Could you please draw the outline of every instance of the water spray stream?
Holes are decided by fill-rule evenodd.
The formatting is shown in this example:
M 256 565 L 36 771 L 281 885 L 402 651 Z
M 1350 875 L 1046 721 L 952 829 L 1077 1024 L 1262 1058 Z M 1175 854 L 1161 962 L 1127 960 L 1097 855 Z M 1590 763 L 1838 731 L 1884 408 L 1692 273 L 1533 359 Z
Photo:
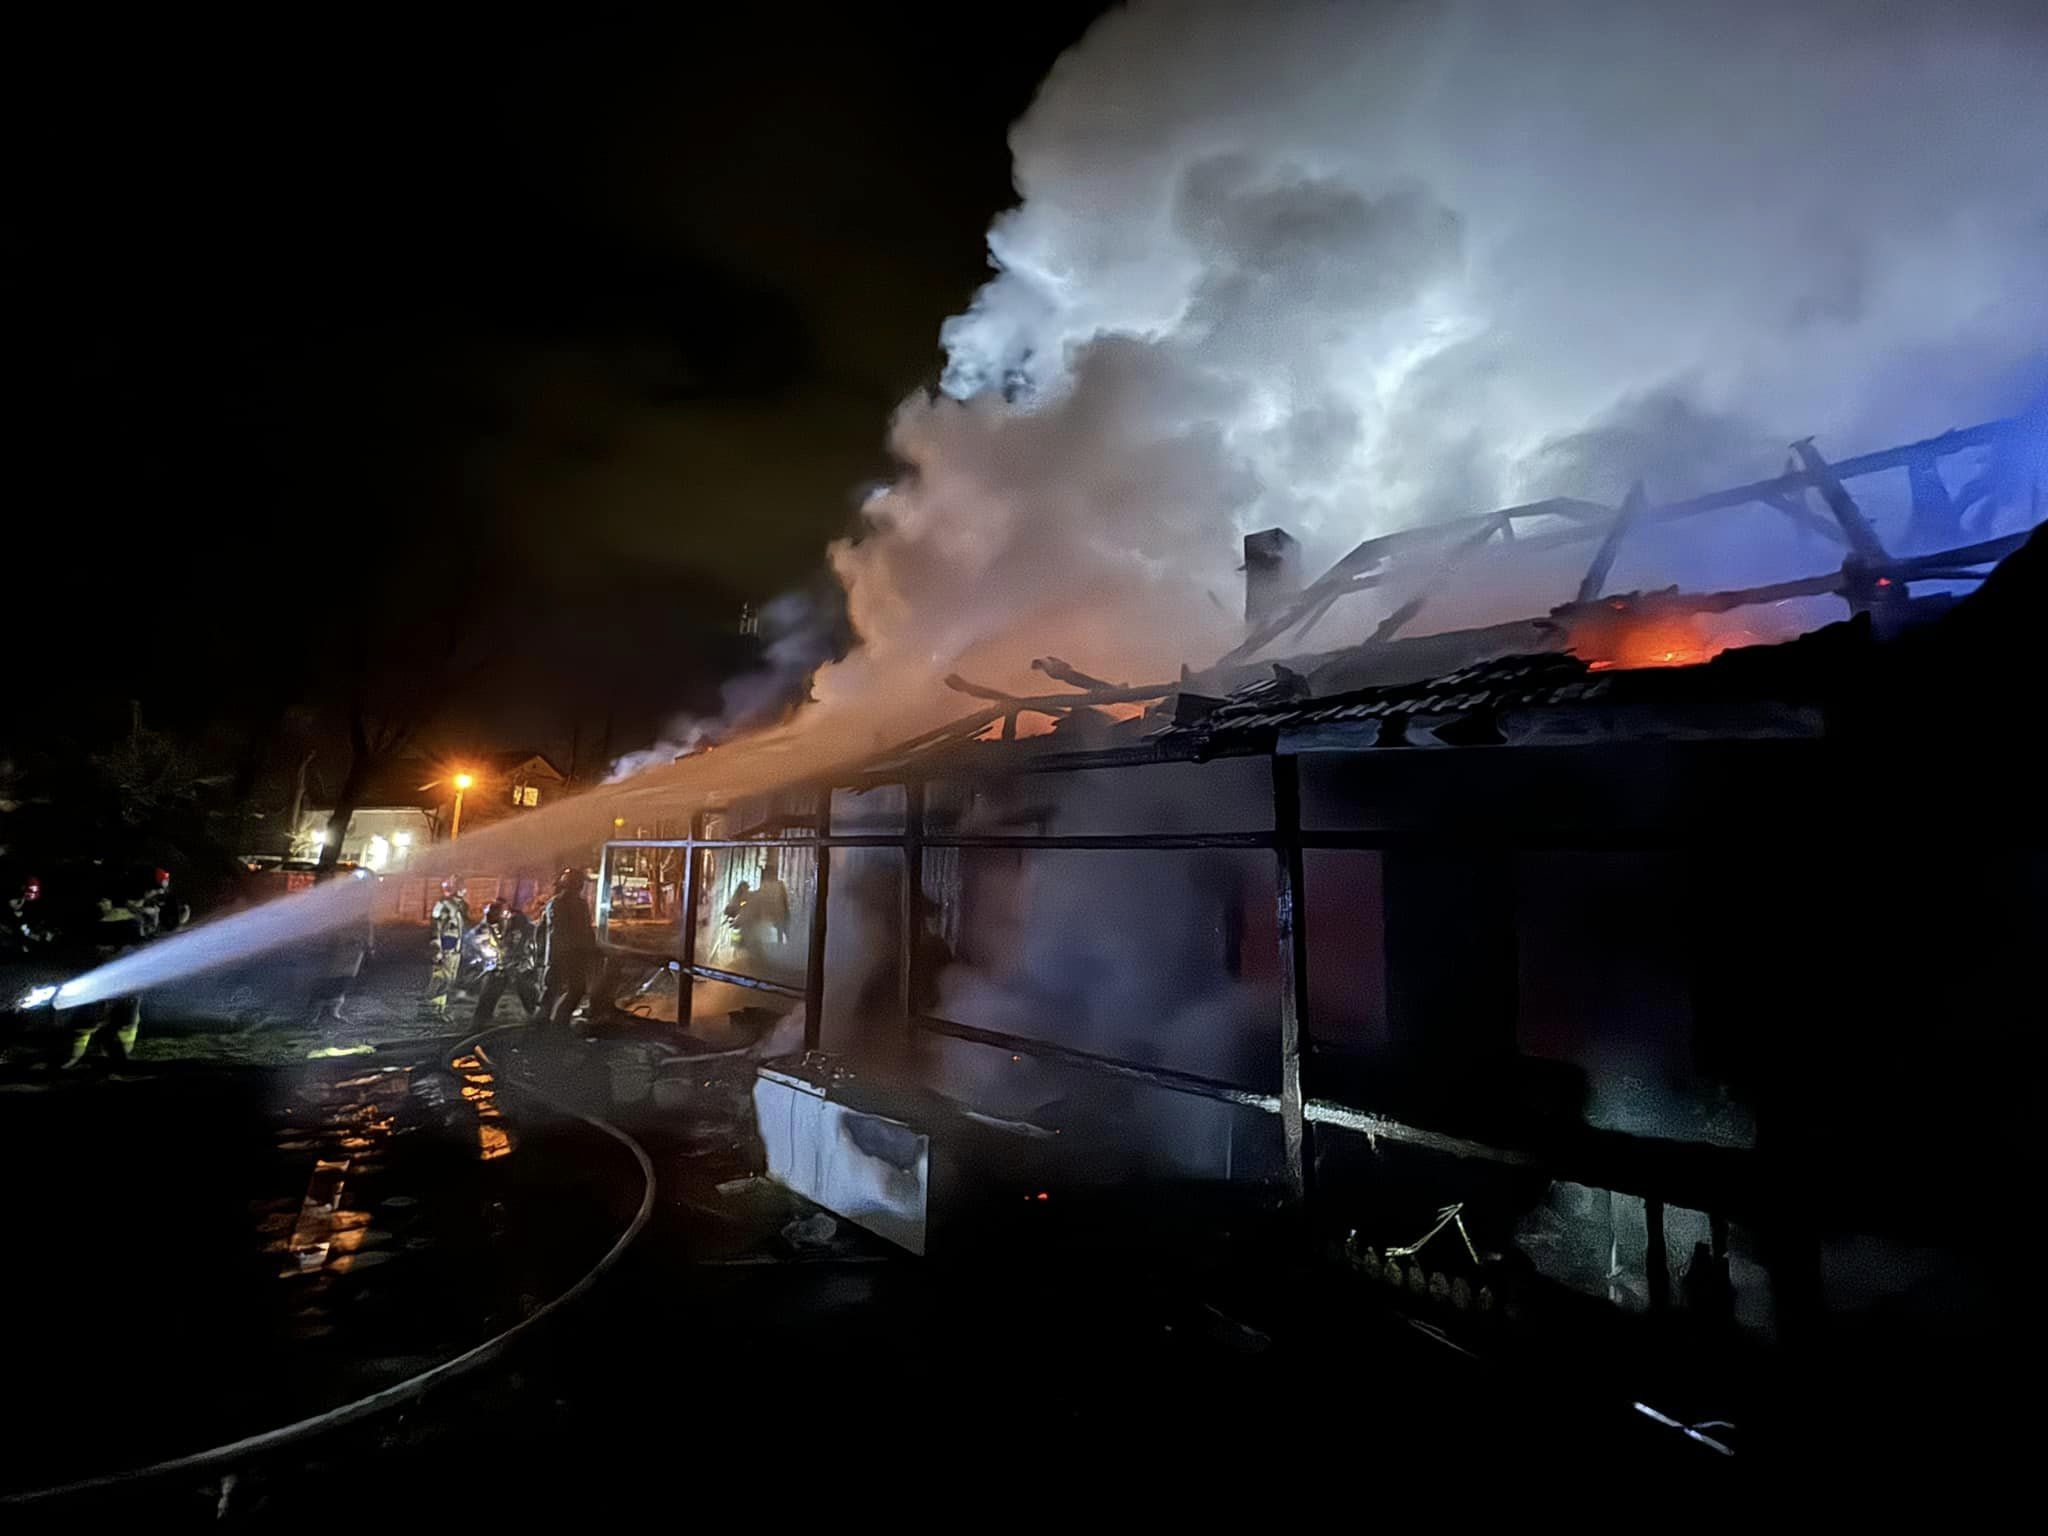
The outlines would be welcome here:
M 739 794 L 761 793 L 852 766 L 926 720 L 931 724 L 958 712 L 958 702 L 935 688 L 927 705 L 870 716 L 819 708 L 786 725 L 696 756 L 644 769 L 634 777 L 559 801 L 548 808 L 466 834 L 459 843 L 438 844 L 414 857 L 407 873 L 431 878 L 485 868 L 529 865 L 591 848 L 611 835 L 613 818 L 644 806 L 670 816 Z M 368 918 L 375 900 L 375 883 L 368 879 L 337 878 L 312 890 L 197 924 L 68 981 L 58 990 L 58 1007 L 71 1008 L 135 994 L 250 959 Z

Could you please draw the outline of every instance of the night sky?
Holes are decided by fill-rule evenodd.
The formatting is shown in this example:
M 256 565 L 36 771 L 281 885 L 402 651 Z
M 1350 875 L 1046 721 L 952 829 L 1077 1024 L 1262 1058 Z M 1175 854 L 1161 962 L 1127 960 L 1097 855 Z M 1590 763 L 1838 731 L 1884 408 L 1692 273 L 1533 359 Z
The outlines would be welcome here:
M 970 33 L 964 12 L 893 7 L 824 20 L 774 7 L 708 27 L 679 9 L 660 22 L 369 28 L 292 19 L 285 29 L 50 22 L 16 38 L 7 93 L 14 155 L 8 405 L 25 496 L 10 497 L 17 613 L 11 727 L 123 717 L 135 697 L 152 723 L 182 729 L 377 686 L 459 641 L 461 679 L 443 729 L 503 744 L 551 741 L 612 716 L 619 750 L 677 709 L 715 705 L 717 680 L 741 660 L 737 610 L 816 576 L 825 542 L 852 527 L 860 488 L 887 472 L 882 436 L 896 400 L 937 375 L 936 329 L 985 276 L 984 228 L 1013 198 L 1004 130 L 1097 6 L 1049 4 L 1002 16 L 1000 38 Z

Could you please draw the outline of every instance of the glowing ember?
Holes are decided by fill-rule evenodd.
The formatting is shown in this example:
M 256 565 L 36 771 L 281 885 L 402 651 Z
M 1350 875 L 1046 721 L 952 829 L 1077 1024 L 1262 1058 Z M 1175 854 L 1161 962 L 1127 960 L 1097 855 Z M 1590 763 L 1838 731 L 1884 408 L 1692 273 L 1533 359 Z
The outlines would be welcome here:
M 1731 649 L 1776 642 L 1798 632 L 1798 624 L 1778 624 L 1769 610 L 1750 610 L 1741 615 L 1660 610 L 1656 604 L 1639 605 L 1624 599 L 1610 599 L 1577 615 L 1570 625 L 1570 650 L 1584 659 L 1591 671 L 1693 666 Z

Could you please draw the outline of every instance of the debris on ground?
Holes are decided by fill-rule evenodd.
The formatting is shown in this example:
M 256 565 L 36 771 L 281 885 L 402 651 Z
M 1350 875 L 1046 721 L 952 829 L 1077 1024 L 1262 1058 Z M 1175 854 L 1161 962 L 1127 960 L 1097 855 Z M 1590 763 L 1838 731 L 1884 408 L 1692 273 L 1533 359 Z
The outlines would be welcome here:
M 839 1224 L 835 1218 L 821 1211 L 792 1221 L 782 1228 L 781 1236 L 791 1247 L 801 1251 L 820 1249 L 831 1245 L 837 1236 Z

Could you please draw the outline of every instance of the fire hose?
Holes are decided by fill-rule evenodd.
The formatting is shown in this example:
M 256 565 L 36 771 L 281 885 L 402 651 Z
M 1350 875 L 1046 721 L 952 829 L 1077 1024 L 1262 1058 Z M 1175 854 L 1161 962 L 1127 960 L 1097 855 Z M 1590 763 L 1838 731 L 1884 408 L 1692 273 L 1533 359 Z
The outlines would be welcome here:
M 622 1145 L 634 1157 L 644 1184 L 636 1213 L 604 1255 L 573 1285 L 512 1326 L 439 1365 L 327 1411 L 230 1442 L 149 1465 L 0 1497 L 0 1507 L 26 1506 L 89 1493 L 136 1487 L 197 1474 L 225 1474 L 249 1458 L 281 1451 L 399 1408 L 502 1357 L 514 1344 L 590 1292 L 622 1258 L 648 1224 L 655 1206 L 656 1178 L 651 1158 L 634 1138 L 608 1122 L 565 1105 L 532 1084 L 505 1077 L 504 1082 L 558 1113 L 580 1121 Z M 472 1052 L 488 1066 L 493 1065 L 481 1042 L 524 1026 L 508 1024 L 467 1037 L 449 1053 L 449 1064 Z

